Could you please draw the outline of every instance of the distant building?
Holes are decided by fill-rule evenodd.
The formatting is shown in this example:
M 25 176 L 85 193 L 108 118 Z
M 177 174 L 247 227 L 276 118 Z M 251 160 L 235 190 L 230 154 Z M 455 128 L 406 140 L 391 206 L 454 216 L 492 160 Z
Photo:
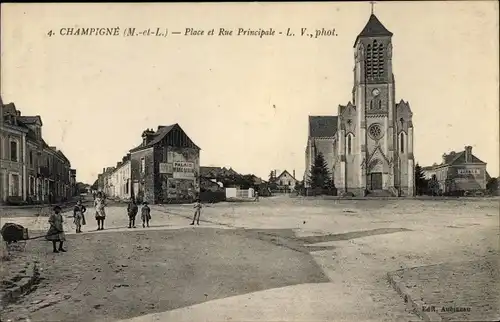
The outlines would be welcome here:
M 486 184 L 488 180 L 488 176 L 486 169 L 487 164 L 472 154 L 472 146 L 466 146 L 463 151 L 457 152 L 453 151 L 447 154 L 443 154 L 441 164 L 436 164 L 422 168 L 427 179 L 431 179 L 435 175 L 439 185 L 439 189 L 444 193 L 456 191 L 473 191 L 486 189 Z
M 200 192 L 207 191 L 213 191 L 211 192 L 218 191 L 224 191 L 223 183 L 216 181 L 216 179 L 208 179 L 204 177 L 200 177 Z
M 49 146 L 42 137 L 42 120 L 40 116 L 23 116 L 13 103 L 3 104 L 0 97 L 0 119 L 0 202 L 25 202 L 30 203 L 59 202 L 67 200 L 73 196 L 75 183 L 73 179 L 76 174 L 76 170 L 72 169 L 70 162 L 63 152 L 55 147 Z
M 231 168 L 227 169 L 226 167 L 204 166 L 201 166 L 200 169 L 200 176 L 209 179 L 213 179 L 218 180 L 226 178 L 228 178 L 236 176 L 240 176 L 242 175 L 235 171 Z
M 137 199 L 147 201 L 151 203 L 162 203 L 183 201 L 194 199 L 200 192 L 199 180 L 200 164 L 200 148 L 195 144 L 178 124 L 166 126 L 159 126 L 156 132 L 151 129 L 145 130 L 142 135 L 142 144 L 130 150 L 131 158 L 131 169 L 132 191 Z
M 281 174 L 276 177 L 275 181 L 279 190 L 283 190 L 294 191 L 297 184 L 297 181 L 295 177 L 295 170 L 293 171 L 293 175 L 291 174 L 286 170 L 284 170 Z
M 123 157 L 122 161 L 118 162 L 116 166 L 113 171 L 108 174 L 109 178 L 107 182 L 108 182 L 107 196 L 111 198 L 122 200 L 130 200 L 132 196 L 131 179 L 131 169 L 130 154 Z
M 80 194 L 80 189 L 76 180 L 76 169 L 70 169 L 70 186 L 72 193 L 73 196 L 76 196 Z
M 114 171 L 115 171 L 115 167 L 105 167 L 107 168 L 103 168 L 103 172 L 102 173 L 98 175 L 98 191 L 102 192 L 108 196 L 111 192 L 112 189 L 110 183 L 111 185 L 111 176 Z

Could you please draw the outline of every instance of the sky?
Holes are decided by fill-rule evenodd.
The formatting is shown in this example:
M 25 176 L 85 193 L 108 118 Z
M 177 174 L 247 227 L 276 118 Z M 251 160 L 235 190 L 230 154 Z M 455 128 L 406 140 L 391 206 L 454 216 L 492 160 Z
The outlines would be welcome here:
M 266 179 L 272 169 L 295 171 L 299 180 L 304 172 L 308 122 L 308 115 L 336 115 L 339 104 L 345 104 L 350 100 L 353 83 L 353 43 L 369 19 L 371 6 L 368 2 L 294 3 L 117 4 L 1 4 L 1 76 L 0 91 L 5 103 L 14 102 L 23 115 L 41 115 L 43 122 L 43 135 L 48 144 L 62 150 L 77 170 L 77 180 L 92 184 L 104 167 L 113 166 L 132 148 L 140 143 L 143 129 L 178 123 L 201 149 L 201 165 L 230 167 L 241 173 L 253 173 Z M 396 100 L 409 101 L 413 113 L 415 159 L 422 165 L 439 163 L 444 152 L 463 150 L 464 146 L 471 145 L 473 154 L 487 163 L 488 172 L 493 176 L 499 175 L 499 114 L 498 1 L 396 2 L 375 3 L 374 13 L 393 34 L 393 67 L 396 83 Z M 272 28 L 283 35 L 264 37 L 177 35 L 163 37 L 59 36 L 59 30 L 64 27 L 115 28 L 159 28 L 184 32 L 186 27 L 198 30 L 248 28 Z M 313 38 L 299 37 L 301 28 L 335 30 L 336 36 Z M 289 27 L 296 37 L 284 36 Z M 56 35 L 49 38 L 51 29 Z

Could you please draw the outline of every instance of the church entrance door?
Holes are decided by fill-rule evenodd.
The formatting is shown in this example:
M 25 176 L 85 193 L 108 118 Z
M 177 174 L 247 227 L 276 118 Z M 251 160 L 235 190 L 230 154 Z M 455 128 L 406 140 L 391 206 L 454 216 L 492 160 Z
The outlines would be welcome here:
M 370 190 L 382 190 L 382 173 L 380 172 L 376 173 L 371 173 L 370 176 L 370 183 L 371 185 Z

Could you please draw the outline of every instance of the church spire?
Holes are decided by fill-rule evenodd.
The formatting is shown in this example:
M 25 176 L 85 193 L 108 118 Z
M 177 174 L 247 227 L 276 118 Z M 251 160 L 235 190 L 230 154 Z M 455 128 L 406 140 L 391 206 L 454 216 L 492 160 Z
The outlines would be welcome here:
M 372 6 L 372 12 L 369 19 L 367 23 L 356 39 L 354 46 L 356 46 L 357 42 L 358 42 L 359 38 L 370 37 L 378 37 L 389 36 L 389 37 L 393 35 L 393 33 L 388 30 L 373 13 L 373 6 L 374 2 L 371 2 Z

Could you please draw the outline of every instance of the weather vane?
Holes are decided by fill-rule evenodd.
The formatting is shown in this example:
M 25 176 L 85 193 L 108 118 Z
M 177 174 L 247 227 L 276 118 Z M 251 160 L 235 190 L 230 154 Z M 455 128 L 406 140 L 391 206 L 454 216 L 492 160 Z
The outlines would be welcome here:
M 374 14 L 374 6 L 375 2 L 374 1 L 370 1 L 371 5 L 371 14 Z

